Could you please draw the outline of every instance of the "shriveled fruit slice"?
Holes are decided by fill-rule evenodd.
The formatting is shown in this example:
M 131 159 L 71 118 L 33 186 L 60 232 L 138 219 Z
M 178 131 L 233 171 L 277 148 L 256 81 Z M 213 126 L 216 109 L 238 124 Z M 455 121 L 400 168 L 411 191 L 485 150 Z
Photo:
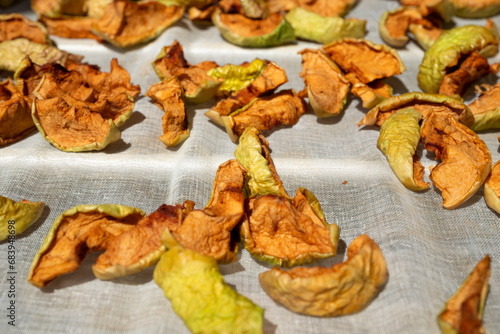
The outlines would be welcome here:
M 290 267 L 313 262 L 319 259 L 330 257 L 336 255 L 339 236 L 339 227 L 335 224 L 328 224 L 325 219 L 319 203 L 312 193 L 305 189 L 298 189 L 292 202 L 285 197 L 274 195 L 259 195 L 249 198 L 246 209 L 246 215 L 243 221 L 240 233 L 245 247 L 255 258 L 283 267 Z M 317 206 L 315 211 L 309 202 L 310 200 Z
M 441 163 L 432 169 L 430 177 L 436 187 L 442 192 L 443 206 L 447 209 L 454 209 L 471 197 L 483 184 L 490 172 L 492 167 L 491 155 L 485 143 L 474 132 L 458 121 L 450 113 L 433 112 L 425 117 L 421 129 L 421 140 L 427 150 L 434 152 L 437 159 L 441 159 Z
M 295 36 L 293 28 L 281 14 L 275 13 L 264 19 L 255 20 L 248 18 L 241 14 L 235 14 L 223 13 L 220 8 L 216 8 L 212 16 L 212 20 L 214 24 L 219 30 L 224 39 L 233 44 L 243 47 L 249 47 L 256 48 L 269 47 L 286 44 L 295 40 Z
M 130 229 L 108 240 L 106 244 L 106 249 L 104 253 L 99 256 L 92 268 L 94 275 L 100 279 L 112 279 L 133 274 L 141 271 L 157 263 L 157 262 L 166 249 L 162 242 L 162 233 L 170 225 L 178 224 L 183 218 L 192 208 L 188 205 L 177 205 L 173 206 L 161 205 L 158 209 L 142 219 Z
M 195 65 L 189 64 L 185 58 L 182 46 L 176 40 L 169 46 L 163 47 L 160 53 L 152 64 L 155 71 L 161 80 L 166 80 L 173 76 L 177 77 L 183 90 L 182 94 L 184 99 L 187 103 L 201 103 L 214 97 L 218 91 L 222 83 L 221 79 L 215 78 L 209 75 L 210 70 L 218 66 L 215 62 L 209 61 L 205 61 Z
M 500 164 L 498 160 L 493 166 L 491 171 L 484 184 L 483 191 L 484 189 L 484 195 L 485 201 L 488 206 L 495 211 L 500 214 Z
M 255 127 L 248 127 L 241 137 L 239 144 L 235 152 L 235 156 L 248 172 L 245 184 L 248 201 L 245 210 L 246 214 L 240 231 L 245 247 L 251 254 L 264 261 L 283 266 L 293 266 L 323 258 L 335 255 L 339 237 L 339 229 L 337 225 L 327 223 L 318 201 L 314 195 L 308 190 L 303 188 L 298 189 L 293 199 L 287 194 L 277 173 L 268 149 L 268 143 Z
M 292 125 L 296 124 L 302 115 L 308 110 L 304 100 L 292 89 L 282 91 L 270 96 L 258 98 L 253 101 L 241 109 L 237 110 L 228 116 L 221 117 L 226 130 L 231 139 L 236 142 L 245 129 L 251 126 L 256 128 L 261 131 L 265 130 L 269 130 L 280 125 Z
M 137 95 L 140 90 L 139 86 L 130 85 L 128 73 L 116 63 L 116 59 L 112 61 L 112 69 L 109 74 L 100 72 L 98 67 L 84 64 L 75 65 L 73 70 L 68 70 L 61 65 L 52 63 L 41 66 L 32 63 L 29 59 L 25 59 L 19 66 L 14 77 L 19 88 L 27 98 L 31 100 L 35 98 L 47 99 L 55 97 L 62 97 L 69 105 L 79 108 L 88 108 L 91 112 L 100 114 L 105 119 L 112 119 L 116 126 L 124 124 L 130 117 L 136 103 L 130 94 Z
M 450 69 L 458 65 L 460 61 L 463 57 L 476 51 L 486 58 L 497 53 L 499 41 L 497 34 L 488 28 L 476 25 L 466 25 L 451 29 L 441 35 L 425 53 L 422 63 L 419 66 L 419 72 L 417 76 L 419 85 L 426 93 L 438 93 L 441 86 L 446 75 Z
M 212 25 L 212 20 L 211 18 L 216 7 L 215 3 L 204 8 L 189 7 L 187 11 L 188 11 L 188 16 L 190 20 L 191 21 L 197 24 L 202 25 Z
M 229 97 L 218 102 L 215 106 L 204 114 L 219 125 L 224 126 L 221 116 L 228 116 L 232 113 L 248 104 L 257 97 L 271 94 L 280 86 L 288 81 L 286 73 L 284 69 L 272 61 L 264 61 L 256 59 L 246 66 L 228 65 L 208 71 L 211 76 L 224 79 L 224 83 L 219 88 L 219 94 L 227 95 L 231 94 Z
M 162 118 L 163 135 L 159 137 L 160 141 L 168 147 L 171 147 L 177 145 L 185 140 L 189 137 L 189 126 L 185 106 L 182 97 L 182 88 L 177 77 L 173 76 L 172 77 L 151 86 L 146 93 L 146 96 L 150 97 L 157 106 L 165 112 Z
M 497 68 L 490 66 L 487 59 L 479 54 L 478 52 L 474 51 L 467 56 L 466 59 L 461 62 L 458 69 L 445 75 L 442 83 L 439 89 L 439 94 L 447 95 L 461 99 L 469 85 L 489 73 L 496 73 Z
M 229 263 L 236 260 L 239 241 L 238 237 L 234 230 L 244 215 L 244 198 L 243 189 L 246 172 L 237 160 L 233 159 L 221 164 L 217 171 L 210 200 L 203 210 L 193 210 L 188 213 L 185 218 L 176 225 L 169 225 L 163 236 L 164 243 L 169 247 L 179 244 L 196 252 L 212 257 L 220 263 Z
M 263 309 L 235 291 L 225 283 L 215 259 L 178 246 L 177 245 L 163 254 L 155 269 L 153 277 L 157 285 L 163 290 L 165 297 L 169 299 L 175 312 L 179 315 L 191 332 L 196 333 L 263 333 Z
M 98 19 L 93 17 L 79 16 L 49 17 L 43 15 L 39 17 L 39 21 L 44 24 L 47 28 L 51 35 L 67 38 L 87 38 L 102 41 L 102 38 L 99 37 L 92 32 L 92 26 L 96 23 Z
M 362 83 L 368 83 L 378 79 L 386 78 L 403 73 L 406 69 L 397 51 L 386 45 L 377 45 L 370 41 L 363 39 L 344 38 L 324 46 L 323 49 L 334 62 L 346 73 L 354 73 Z
M 278 12 L 282 13 L 290 11 L 298 7 L 321 15 L 324 17 L 342 17 L 346 15 L 355 4 L 357 0 L 338 0 L 334 1 L 328 0 L 268 0 L 268 5 L 271 12 Z
M 45 204 L 44 202 L 31 202 L 27 200 L 15 201 L 9 198 L 0 195 L 0 241 L 13 238 L 22 233 L 29 227 L 38 220 L 44 210 Z
M 80 265 L 88 251 L 98 251 L 106 249 L 108 241 L 113 237 L 133 228 L 145 214 L 142 210 L 127 206 L 112 204 L 103 204 L 99 205 L 79 205 L 63 212 L 54 222 L 32 262 L 27 281 L 38 287 L 44 287 L 58 276 L 75 271 Z
M 365 36 L 365 32 L 366 20 L 355 19 L 355 18 L 344 19 L 340 17 L 325 17 L 321 15 L 300 7 L 296 7 L 285 15 L 285 19 L 293 26 L 296 38 L 308 40 L 324 44 L 330 43 L 337 40 L 348 37 L 353 38 L 361 38 Z
M 258 194 L 262 195 L 269 194 L 277 195 L 291 199 L 284 189 L 282 182 L 277 173 L 272 159 L 269 152 L 269 144 L 265 137 L 261 135 L 259 130 L 254 127 L 248 127 L 239 138 L 239 143 L 234 153 L 237 160 L 244 166 L 248 173 L 245 182 L 245 196 L 250 197 Z
M 446 334 L 469 333 L 485 333 L 482 322 L 485 305 L 488 289 L 488 282 L 491 271 L 490 266 L 491 260 L 489 255 L 486 255 L 476 266 L 464 282 L 451 298 L 446 302 L 444 308 L 437 318 L 441 333 Z
M 384 100 L 393 96 L 393 89 L 388 84 L 381 80 L 376 80 L 372 82 L 365 84 L 361 82 L 357 76 L 353 73 L 348 73 L 345 77 L 351 84 L 351 92 L 362 100 L 362 107 L 369 109 L 374 107 Z
M 394 10 L 384 12 L 379 22 L 379 33 L 383 40 L 389 45 L 393 47 L 400 48 L 406 45 L 410 39 L 407 35 L 408 30 L 411 23 L 422 20 L 423 17 L 420 11 L 417 7 L 401 7 Z
M 8 14 L 0 15 L 0 42 L 21 38 L 25 38 L 34 42 L 42 44 L 51 44 L 51 43 L 47 29 L 42 24 L 30 20 L 21 14 L 13 13 L 15 14 Z
M 0 82 L 0 146 L 15 142 L 25 137 L 36 128 L 35 127 L 31 115 L 31 108 L 26 98 L 21 95 L 21 94 L 14 85 L 11 79 L 8 79 Z
M 83 58 L 80 56 L 74 55 L 58 49 L 55 47 L 49 45 L 37 43 L 24 38 L 17 38 L 17 39 L 0 42 L 0 70 L 5 70 L 15 72 L 22 61 L 28 56 L 35 64 L 42 65 L 48 63 L 57 63 L 65 65 L 71 62 L 78 62 Z
M 141 90 L 140 85 L 132 85 L 130 75 L 126 69 L 119 65 L 117 58 L 112 58 L 110 65 L 110 72 L 102 72 L 98 66 L 82 63 L 73 63 L 66 66 L 67 70 L 75 70 L 81 73 L 87 83 L 99 93 L 97 99 L 102 95 L 106 96 L 124 93 L 128 94 L 133 98 L 137 97 L 140 93 Z
M 500 84 L 496 84 L 493 86 L 482 86 L 484 89 L 478 99 L 469 104 L 468 106 L 474 116 L 474 123 L 470 127 L 474 132 L 490 129 L 500 128 Z
M 97 23 L 92 26 L 92 32 L 108 42 L 118 47 L 125 48 L 133 46 L 141 43 L 145 43 L 159 36 L 159 35 L 183 16 L 185 8 L 178 6 L 165 6 L 155 1 L 143 2 L 138 3 L 127 1 L 117 0 L 107 5 L 102 16 Z
M 321 50 L 305 49 L 298 52 L 302 57 L 302 70 L 300 74 L 304 81 L 306 88 L 298 94 L 299 96 L 308 97 L 311 106 L 316 115 L 321 118 L 338 115 L 343 109 L 346 102 L 350 87 L 350 83 L 335 63 Z
M 379 247 L 373 240 L 366 235 L 361 235 L 352 241 L 348 248 L 347 253 L 348 258 L 346 262 L 337 264 L 330 268 L 318 267 L 300 267 L 285 271 L 276 267 L 259 275 L 259 282 L 264 291 L 274 300 L 294 312 L 313 316 L 328 317 L 338 316 L 355 313 L 363 309 L 376 297 L 388 278 L 387 264 Z
M 257 78 L 264 73 L 267 65 L 271 62 L 257 58 L 249 63 L 246 62 L 241 65 L 228 64 L 210 69 L 207 73 L 212 77 L 218 79 L 223 80 L 222 84 L 219 88 L 218 96 L 227 96 L 240 91 L 248 86 Z
M 53 17 L 65 14 L 70 15 L 85 15 L 85 0 L 73 0 L 69 1 L 65 0 L 31 0 L 31 9 L 39 15 L 45 15 L 51 17 Z
M 432 21 L 418 21 L 420 22 L 410 24 L 408 30 L 414 35 L 415 39 L 420 46 L 424 51 L 428 50 L 435 42 L 443 32 L 442 27 L 435 24 L 428 23 Z
M 455 12 L 456 16 L 467 18 L 484 18 L 493 16 L 500 13 L 500 0 L 451 0 L 455 8 Z
M 468 107 L 462 102 L 454 98 L 445 95 L 433 94 L 429 94 L 418 92 L 410 92 L 404 94 L 392 97 L 384 100 L 369 111 L 363 119 L 358 124 L 358 126 L 365 125 L 374 125 L 381 126 L 384 121 L 392 114 L 401 109 L 408 108 L 412 108 L 420 112 L 425 119 L 430 112 L 444 112 L 449 113 L 459 121 L 469 127 L 474 122 L 474 117 Z
M 44 100 L 37 100 L 33 103 L 32 112 L 33 121 L 41 134 L 46 140 L 60 150 L 74 152 L 96 150 L 102 150 L 109 144 L 116 141 L 122 136 L 112 119 L 104 119 L 99 113 L 93 113 L 87 105 L 77 107 L 69 105 L 64 99 L 60 97 L 50 99 Z
M 61 65 L 56 63 L 49 63 L 41 66 L 33 63 L 28 57 L 22 61 L 14 75 L 17 86 L 24 96 L 28 97 L 30 104 L 35 97 L 46 99 L 54 97 L 61 97 L 67 94 L 74 98 L 84 101 L 94 102 L 95 98 L 95 91 L 88 84 L 80 73 L 76 71 L 69 71 Z
M 172 72 L 174 68 L 185 68 L 190 66 L 190 65 L 185 58 L 183 48 L 181 44 L 175 39 L 171 45 L 163 47 L 160 52 L 152 63 L 153 68 L 158 76 L 160 80 L 164 80 L 174 75 Z
M 393 114 L 382 124 L 379 137 L 377 142 L 377 146 L 385 155 L 393 171 L 404 186 L 409 189 L 415 191 L 420 191 L 428 188 L 430 184 L 423 181 L 423 172 L 424 168 L 415 153 L 420 139 L 420 125 L 419 123 L 423 115 L 414 109 L 408 108 L 406 109 L 401 109 L 397 112 Z

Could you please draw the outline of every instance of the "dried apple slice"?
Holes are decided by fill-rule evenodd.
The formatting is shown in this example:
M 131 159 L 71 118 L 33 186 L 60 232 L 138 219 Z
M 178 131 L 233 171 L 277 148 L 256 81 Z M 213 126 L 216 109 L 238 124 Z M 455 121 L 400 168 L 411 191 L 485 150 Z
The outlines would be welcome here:
M 251 63 L 246 62 L 240 65 L 228 64 L 221 66 L 214 67 L 207 72 L 212 77 L 216 79 L 222 80 L 222 83 L 218 90 L 218 95 L 223 97 L 231 95 L 238 92 L 247 87 L 257 78 L 262 75 L 270 63 L 269 61 L 256 58 Z M 280 68 L 277 65 L 273 64 L 276 68 Z M 268 73 L 266 77 L 271 77 Z
M 456 292 L 445 304 L 444 308 L 437 318 L 437 319 L 442 334 L 467 333 L 485 333 L 482 322 L 483 315 L 488 289 L 488 282 L 491 271 L 490 266 L 491 260 L 488 254 L 482 260 L 478 262 L 476 266 L 461 286 Z
M 57 148 L 64 151 L 75 152 L 97 150 L 102 150 L 109 144 L 114 142 L 121 138 L 121 133 L 115 124 L 111 119 L 104 119 L 100 114 L 92 112 L 87 105 L 77 107 L 69 105 L 64 99 L 59 97 L 43 100 L 35 100 L 32 109 L 32 116 L 35 124 L 43 138 Z
M 13 83 L 11 79 L 7 79 L 0 82 L 0 146 L 15 142 L 25 137 L 36 128 L 31 117 L 31 108 L 26 98 L 22 96 Z
M 31 9 L 39 15 L 45 15 L 51 17 L 55 17 L 63 14 L 72 15 L 85 15 L 85 6 L 86 0 L 73 0 L 69 1 L 65 0 L 31 0 Z
M 163 47 L 160 53 L 152 64 L 155 71 L 161 80 L 165 80 L 174 76 L 178 79 L 183 90 L 183 97 L 186 102 L 195 104 L 204 102 L 214 97 L 223 81 L 213 77 L 209 74 L 210 70 L 218 66 L 215 62 L 209 61 L 205 61 L 195 65 L 190 65 L 184 57 L 183 49 L 176 39 L 171 46 Z
M 47 45 L 51 44 L 48 32 L 44 25 L 30 20 L 21 14 L 13 13 L 15 14 L 4 14 L 0 15 L 0 42 L 21 38 L 25 38 L 34 42 Z
M 474 117 L 468 107 L 462 102 L 454 98 L 445 95 L 433 94 L 429 94 L 418 92 L 410 92 L 404 94 L 385 99 L 369 111 L 366 115 L 358 124 L 358 126 L 366 125 L 374 125 L 381 126 L 388 117 L 400 109 L 408 108 L 412 108 L 418 111 L 425 117 L 433 111 L 438 112 L 445 112 L 449 113 L 459 121 L 469 127 L 474 122 Z
M 249 47 L 256 48 L 269 47 L 286 44 L 295 40 L 295 36 L 293 28 L 281 14 L 273 13 L 268 17 L 264 19 L 255 20 L 248 18 L 241 14 L 235 14 L 223 13 L 220 8 L 216 8 L 212 16 L 212 20 L 214 24 L 219 30 L 224 39 L 233 44 L 243 47 Z
M 86 82 L 101 95 L 107 96 L 116 94 L 125 93 L 129 95 L 133 98 L 135 98 L 139 95 L 141 90 L 140 85 L 132 85 L 130 74 L 123 67 L 119 65 L 117 58 L 112 58 L 110 65 L 110 73 L 102 72 L 98 66 L 82 63 L 72 63 L 65 66 L 69 70 L 75 70 L 82 74 L 85 81 Z
M 442 192 L 443 206 L 447 209 L 454 209 L 471 197 L 483 184 L 490 172 L 492 167 L 491 155 L 487 146 L 474 132 L 458 121 L 449 113 L 433 112 L 425 117 L 421 129 L 421 140 L 427 150 L 434 152 L 437 159 L 441 159 L 441 163 L 432 169 L 430 177 L 436 187 Z
M 298 7 L 321 15 L 324 17 L 342 17 L 346 15 L 358 0 L 339 0 L 335 1 L 327 0 L 268 0 L 268 5 L 271 12 L 278 12 L 283 13 L 288 12 Z
M 245 194 L 248 198 L 245 209 L 246 213 L 240 231 L 245 247 L 252 255 L 264 261 L 288 267 L 335 255 L 339 238 L 339 227 L 335 224 L 328 224 L 317 199 L 309 190 L 302 188 L 298 189 L 293 199 L 287 194 L 277 173 L 268 150 L 268 143 L 256 128 L 251 127 L 246 129 L 235 152 L 235 156 L 248 172 L 245 182 Z
M 487 59 L 479 54 L 478 52 L 474 51 L 467 56 L 466 59 L 461 62 L 458 69 L 445 75 L 439 90 L 439 94 L 442 94 L 455 97 L 461 99 L 469 85 L 488 73 L 496 73 L 497 69 L 498 68 L 490 66 Z
M 421 113 L 410 107 L 405 109 L 401 109 L 397 112 L 391 115 L 381 126 L 380 133 L 377 143 L 377 147 L 383 152 L 387 159 L 391 168 L 404 186 L 409 189 L 415 191 L 420 191 L 428 188 L 430 184 L 423 181 L 423 167 L 415 153 L 420 140 L 420 121 L 423 117 Z
M 420 11 L 417 7 L 401 7 L 394 10 L 384 12 L 379 22 L 379 32 L 383 40 L 389 45 L 398 48 L 404 47 L 408 43 L 410 39 L 407 35 L 411 22 L 416 22 L 422 20 L 423 17 Z
M 497 53 L 499 41 L 497 34 L 488 28 L 476 25 L 467 25 L 454 28 L 441 35 L 431 47 L 425 52 L 424 57 L 419 67 L 419 72 L 417 76 L 418 82 L 423 91 L 427 93 L 438 93 L 441 86 L 446 75 L 450 69 L 458 65 L 461 59 L 475 51 L 485 57 L 491 56 Z
M 344 76 L 352 85 L 350 90 L 355 96 L 359 97 L 362 101 L 362 107 L 369 109 L 374 107 L 384 100 L 393 96 L 393 88 L 381 80 L 376 80 L 372 82 L 365 84 L 361 82 L 357 76 L 353 73 L 349 73 Z
M 248 127 L 239 138 L 239 143 L 234 153 L 236 159 L 244 166 L 247 171 L 245 183 L 245 196 L 250 197 L 258 194 L 262 195 L 269 194 L 277 195 L 291 199 L 284 189 L 283 184 L 277 173 L 272 159 L 269 152 L 269 144 L 265 137 L 261 135 L 259 130 L 254 127 Z
M 142 210 L 127 206 L 112 204 L 103 204 L 99 205 L 79 205 L 63 212 L 54 222 L 32 262 L 27 281 L 38 287 L 44 287 L 58 276 L 75 271 L 80 265 L 88 251 L 98 251 L 106 249 L 108 241 L 115 236 L 131 229 L 138 223 L 145 214 Z
M 110 74 L 100 72 L 98 68 L 88 65 L 81 64 L 73 66 L 74 70 L 68 70 L 60 65 L 51 63 L 40 66 L 32 63 L 29 59 L 25 59 L 20 65 L 14 76 L 20 90 L 31 100 L 35 97 L 46 99 L 57 97 L 62 97 L 68 104 L 78 108 L 84 108 L 88 107 L 91 112 L 98 113 L 105 119 L 112 119 L 116 126 L 121 126 L 131 117 L 135 104 L 134 100 L 129 93 L 136 95 L 141 89 L 137 86 L 132 86 L 127 78 L 128 73 L 117 65 L 116 61 L 112 61 L 112 70 Z M 89 75 L 88 69 L 95 73 Z M 98 80 L 94 80 L 97 76 Z
M 219 125 L 224 126 L 222 116 L 228 116 L 232 113 L 248 104 L 253 100 L 258 97 L 272 94 L 277 88 L 288 81 L 285 70 L 274 62 L 256 59 L 246 66 L 239 66 L 230 64 L 210 70 L 209 74 L 214 77 L 225 80 L 219 89 L 219 95 L 226 96 L 230 94 L 229 97 L 218 102 L 215 106 L 205 113 L 206 116 Z
M 58 63 L 64 65 L 66 65 L 71 62 L 79 62 L 83 57 L 71 54 L 49 45 L 37 43 L 24 38 L 17 38 L 17 39 L 0 42 L 0 70 L 5 70 L 15 72 L 22 61 L 28 56 L 35 64 L 42 65 L 48 63 Z
M 228 134 L 233 141 L 236 142 L 245 129 L 251 126 L 261 130 L 269 130 L 280 125 L 292 125 L 296 124 L 302 115 L 308 110 L 304 100 L 292 89 L 282 91 L 273 95 L 266 97 L 257 98 L 241 109 L 237 110 L 228 116 L 221 116 L 223 123 Z
M 298 94 L 301 96 L 307 96 L 312 108 L 316 115 L 321 118 L 334 116 L 339 114 L 343 110 L 349 92 L 350 84 L 342 72 L 338 67 L 322 50 L 305 49 L 298 52 L 302 57 L 302 70 L 300 74 L 304 81 L 306 88 Z
M 337 264 L 330 268 L 318 267 L 300 267 L 285 271 L 276 267 L 259 275 L 259 282 L 264 291 L 274 300 L 294 312 L 313 316 L 330 317 L 351 314 L 364 309 L 378 294 L 381 288 L 386 282 L 388 278 L 387 264 L 379 247 L 373 240 L 366 235 L 361 235 L 352 241 L 348 248 L 347 253 L 348 258 L 346 262 Z
M 292 202 L 285 197 L 270 194 L 266 195 L 259 195 L 249 198 L 246 209 L 246 214 L 242 224 L 240 233 L 245 247 L 252 255 L 260 260 L 284 267 L 290 267 L 313 262 L 319 259 L 330 257 L 336 254 L 339 236 L 339 229 L 337 225 L 327 223 L 317 200 L 312 193 L 305 189 L 298 189 Z M 313 201 L 317 206 L 315 211 L 309 201 Z
M 98 19 L 93 17 L 79 16 L 49 17 L 43 15 L 39 17 L 39 21 L 44 24 L 47 28 L 51 35 L 67 38 L 83 38 L 94 39 L 102 42 L 102 38 L 99 37 L 92 32 L 92 26 L 96 23 Z
M 315 12 L 324 16 L 332 17 L 339 16 L 345 16 L 355 4 L 357 0 L 341 0 L 337 1 L 325 0 L 296 0 L 299 7 Z
M 157 106 L 165 112 L 162 118 L 163 135 L 159 137 L 160 141 L 168 147 L 171 147 L 177 145 L 185 140 L 189 137 L 189 126 L 185 106 L 182 97 L 182 88 L 177 77 L 173 76 L 172 77 L 151 86 L 146 93 L 146 96 L 150 97 Z
M 484 18 L 493 16 L 500 13 L 500 1 L 498 0 L 451 0 L 455 8 L 455 15 L 459 17 L 468 18 Z
M 92 268 L 94 275 L 100 279 L 112 279 L 129 275 L 139 272 L 157 263 L 166 248 L 162 242 L 162 233 L 170 225 L 175 225 L 179 223 L 188 212 L 192 210 L 190 203 L 186 203 L 183 205 L 170 206 L 163 204 L 155 211 L 140 220 L 130 229 L 107 240 L 105 252 L 99 256 Z
M 31 103 L 35 96 L 40 97 L 44 99 L 61 96 L 68 94 L 74 98 L 84 101 L 95 102 L 95 91 L 88 84 L 80 73 L 76 71 L 69 71 L 61 65 L 56 63 L 50 63 L 41 66 L 33 63 L 28 57 L 22 61 L 14 75 L 14 78 L 19 89 L 25 97 L 27 97 Z
M 484 189 L 484 195 L 485 201 L 488 206 L 495 211 L 500 214 L 500 164 L 498 160 L 493 166 L 491 171 L 484 184 L 483 191 Z
M 181 318 L 192 333 L 230 333 L 236 331 L 243 333 L 263 333 L 263 309 L 231 288 L 224 280 L 218 268 L 216 260 L 211 257 L 199 254 L 189 249 L 180 246 L 176 246 L 163 254 L 154 271 L 153 277 L 155 282 L 163 291 L 166 298 L 170 300 L 173 309 Z
M 285 15 L 285 19 L 290 23 L 294 30 L 296 38 L 303 39 L 325 44 L 344 38 L 361 38 L 365 36 L 365 32 L 366 20 L 355 19 L 355 18 L 344 19 L 340 17 L 326 17 L 301 7 L 296 7 Z
M 204 255 L 212 257 L 220 263 L 229 263 L 236 260 L 239 241 L 238 237 L 234 233 L 234 229 L 241 220 L 244 214 L 244 198 L 243 189 L 246 172 L 237 160 L 233 159 L 221 164 L 217 171 L 210 200 L 203 210 L 191 210 L 183 220 L 174 225 L 170 225 L 164 232 L 163 241 L 169 248 L 178 244 Z
M 125 48 L 142 43 L 145 43 L 159 36 L 159 35 L 183 16 L 185 8 L 178 6 L 165 6 L 158 2 L 154 1 L 136 3 L 129 1 L 118 0 L 107 5 L 102 16 L 97 23 L 92 26 L 92 32 L 108 42 L 120 48 Z
M 40 201 L 38 202 L 31 202 L 27 200 L 15 201 L 9 198 L 0 195 L 0 242 L 7 239 L 11 240 L 23 232 L 40 218 L 45 206 L 45 203 Z
M 406 69 L 397 51 L 385 45 L 377 45 L 370 41 L 363 39 L 345 38 L 323 46 L 323 49 L 330 58 L 346 73 L 354 73 L 362 83 L 368 83 L 378 79 L 386 78 L 403 73 Z
M 500 128 L 500 84 L 495 84 L 495 86 L 483 85 L 484 90 L 482 90 L 480 97 L 468 105 L 468 106 L 474 116 L 474 123 L 469 127 L 476 132 L 491 129 Z

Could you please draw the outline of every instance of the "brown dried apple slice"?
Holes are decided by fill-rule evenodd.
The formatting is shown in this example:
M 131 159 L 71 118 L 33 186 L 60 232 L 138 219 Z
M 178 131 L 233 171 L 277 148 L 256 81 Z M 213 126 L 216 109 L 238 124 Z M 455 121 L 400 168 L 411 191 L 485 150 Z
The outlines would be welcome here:
M 443 310 L 439 315 L 437 320 L 442 333 L 485 333 L 482 323 L 482 319 L 488 290 L 488 282 L 491 270 L 490 267 L 491 260 L 489 255 L 486 255 L 476 266 L 462 285 L 451 298 L 447 301 Z
M 308 111 L 305 101 L 297 95 L 293 89 L 291 90 L 285 90 L 268 97 L 259 98 L 254 100 L 246 106 L 236 111 L 228 116 L 221 116 L 222 120 L 227 132 L 232 140 L 236 142 L 239 137 L 247 127 L 254 127 L 260 130 L 269 130 L 280 125 L 292 125 L 296 124 L 302 115 Z
M 187 139 L 189 136 L 189 126 L 184 103 L 182 99 L 182 88 L 177 77 L 173 76 L 165 80 L 151 86 L 146 93 L 146 96 L 150 97 L 157 106 L 165 112 L 162 119 L 163 134 L 159 138 L 168 148 L 176 145 Z
M 100 205 L 79 205 L 65 211 L 55 220 L 42 245 L 35 256 L 31 265 L 27 281 L 38 287 L 44 287 L 58 276 L 75 271 L 79 267 L 87 252 L 105 250 L 111 238 L 133 228 L 145 214 L 142 210 L 128 206 L 109 204 Z
M 244 215 L 244 201 L 243 188 L 246 172 L 237 160 L 229 160 L 219 166 L 214 182 L 211 198 L 203 210 L 194 210 L 188 213 L 185 218 L 176 225 L 170 225 L 164 233 L 163 240 L 170 247 L 178 244 L 202 254 L 212 257 L 220 263 L 229 263 L 235 261 L 239 240 L 233 231 Z
M 366 235 L 361 235 L 352 241 L 348 248 L 347 253 L 348 258 L 346 262 L 335 265 L 330 268 L 318 267 L 300 267 L 285 271 L 276 267 L 259 275 L 259 282 L 264 291 L 274 300 L 294 312 L 313 316 L 330 317 L 355 313 L 365 308 L 377 295 L 388 278 L 387 264 L 379 247 L 373 240 Z
M 159 36 L 165 30 L 181 18 L 185 12 L 185 7 L 175 6 L 165 6 L 159 2 L 153 1 L 137 3 L 128 1 L 117 0 L 107 5 L 104 10 L 104 13 L 97 23 L 92 26 L 92 32 L 110 43 L 118 47 L 124 48 L 147 42 Z
M 323 49 L 334 62 L 346 73 L 354 73 L 362 83 L 368 83 L 378 79 L 386 78 L 403 73 L 406 69 L 397 51 L 385 45 L 377 45 L 370 41 L 363 39 L 344 38 L 324 46 Z
M 120 139 L 121 133 L 111 119 L 105 120 L 100 114 L 92 112 L 87 105 L 77 107 L 69 105 L 62 97 L 56 97 L 45 100 L 37 100 L 33 103 L 32 112 L 33 120 L 41 135 L 49 142 L 57 148 L 64 151 L 77 152 L 104 149 L 107 145 Z
M 0 42 L 11 40 L 18 38 L 25 38 L 34 42 L 47 45 L 51 44 L 48 31 L 42 24 L 30 20 L 21 14 L 15 13 L 11 14 L 0 15 Z
M 329 117 L 337 115 L 342 111 L 347 99 L 350 87 L 350 83 L 335 63 L 321 50 L 305 49 L 298 52 L 302 57 L 302 70 L 300 74 L 304 81 L 306 87 L 303 91 L 299 92 L 299 96 L 308 97 L 310 105 L 318 117 Z
M 99 256 L 92 268 L 94 275 L 100 279 L 112 279 L 133 274 L 141 271 L 155 264 L 159 259 L 166 249 L 162 242 L 162 232 L 170 225 L 177 225 L 192 209 L 192 202 L 187 201 L 182 205 L 169 206 L 165 204 L 161 205 L 158 209 L 142 219 L 130 229 L 108 240 L 105 252 Z
M 13 83 L 11 79 L 7 79 L 0 82 L 0 146 L 15 142 L 25 137 L 36 128 L 31 117 L 31 108 L 26 98 L 22 96 Z
M 485 143 L 471 130 L 459 122 L 450 113 L 433 112 L 425 117 L 421 129 L 421 140 L 427 150 L 434 152 L 437 159 L 441 159 L 441 163 L 432 169 L 430 177 L 436 187 L 442 192 L 443 206 L 447 209 L 454 209 L 471 197 L 480 188 L 491 171 L 492 165 L 491 155 Z

